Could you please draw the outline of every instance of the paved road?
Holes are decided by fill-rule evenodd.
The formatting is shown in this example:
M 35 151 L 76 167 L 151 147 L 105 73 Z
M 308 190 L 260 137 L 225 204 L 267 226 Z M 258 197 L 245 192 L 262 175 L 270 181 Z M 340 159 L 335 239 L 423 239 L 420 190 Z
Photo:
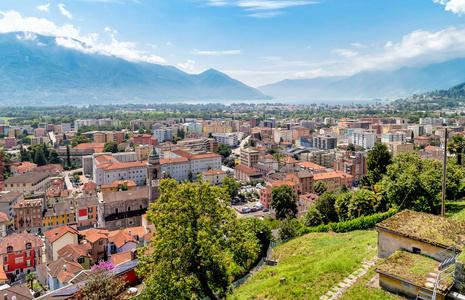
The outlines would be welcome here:
M 241 142 L 238 148 L 232 150 L 233 154 L 237 154 L 240 155 L 240 151 L 249 140 L 250 139 L 250 135 L 248 136 L 243 140 Z

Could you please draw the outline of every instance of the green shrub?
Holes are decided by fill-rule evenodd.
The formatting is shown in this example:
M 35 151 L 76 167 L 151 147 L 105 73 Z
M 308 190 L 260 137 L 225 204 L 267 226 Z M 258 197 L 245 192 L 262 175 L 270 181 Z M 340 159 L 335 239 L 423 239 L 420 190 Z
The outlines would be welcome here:
M 326 225 L 321 225 L 314 227 L 309 227 L 303 226 L 299 229 L 300 235 L 302 235 L 314 232 L 325 232 L 332 231 L 337 233 L 341 233 L 346 232 L 358 230 L 364 230 L 374 228 L 376 224 L 392 216 L 397 213 L 398 210 L 392 209 L 388 211 L 383 213 L 378 213 L 368 216 L 363 216 L 352 220 L 336 223 L 330 223 Z

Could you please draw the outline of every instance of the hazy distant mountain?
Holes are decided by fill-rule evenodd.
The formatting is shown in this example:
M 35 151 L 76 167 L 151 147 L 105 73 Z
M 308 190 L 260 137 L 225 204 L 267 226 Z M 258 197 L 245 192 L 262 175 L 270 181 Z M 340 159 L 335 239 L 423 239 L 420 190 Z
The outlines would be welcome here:
M 309 79 L 291 80 L 286 80 L 272 84 L 259 87 L 258 89 L 264 93 L 279 98 L 311 99 L 318 98 L 391 98 L 406 97 L 416 93 L 426 92 L 432 90 L 448 88 L 457 84 L 465 81 L 465 59 L 455 59 L 441 63 L 433 64 L 423 67 L 409 68 L 405 67 L 395 71 L 367 71 L 361 72 L 346 78 L 334 77 L 329 77 Z
M 154 103 L 162 101 L 207 100 L 243 100 L 272 99 L 259 91 L 231 78 L 223 73 L 211 69 L 199 75 L 191 75 L 171 66 L 165 66 L 147 63 L 134 63 L 116 57 L 94 54 L 87 54 L 57 45 L 54 37 L 43 36 L 39 35 L 33 40 L 22 39 L 23 33 L 0 34 L 0 105 L 53 104 L 70 104 L 74 105 L 104 103 Z

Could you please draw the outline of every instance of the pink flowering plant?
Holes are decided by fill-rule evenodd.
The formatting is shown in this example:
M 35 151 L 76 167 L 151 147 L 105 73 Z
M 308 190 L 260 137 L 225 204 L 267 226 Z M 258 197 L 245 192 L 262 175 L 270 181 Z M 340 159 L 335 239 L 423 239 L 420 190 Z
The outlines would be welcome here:
M 115 268 L 115 266 L 109 261 L 105 261 L 101 260 L 99 263 L 91 267 L 91 272 L 94 273 L 100 272 L 103 271 L 109 271 Z

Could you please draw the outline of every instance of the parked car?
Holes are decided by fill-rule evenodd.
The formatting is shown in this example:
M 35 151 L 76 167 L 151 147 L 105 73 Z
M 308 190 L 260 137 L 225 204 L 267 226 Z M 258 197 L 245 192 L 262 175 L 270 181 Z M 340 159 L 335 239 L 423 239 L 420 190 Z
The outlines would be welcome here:
M 263 212 L 269 212 L 269 209 L 265 208 L 264 207 Z
M 250 208 L 246 206 L 245 205 L 242 209 L 242 212 L 246 213 L 250 212 Z
M 257 207 L 253 207 L 249 210 L 252 212 L 256 212 L 258 210 Z
M 264 207 L 261 203 L 257 203 L 253 206 L 259 210 L 263 209 Z

